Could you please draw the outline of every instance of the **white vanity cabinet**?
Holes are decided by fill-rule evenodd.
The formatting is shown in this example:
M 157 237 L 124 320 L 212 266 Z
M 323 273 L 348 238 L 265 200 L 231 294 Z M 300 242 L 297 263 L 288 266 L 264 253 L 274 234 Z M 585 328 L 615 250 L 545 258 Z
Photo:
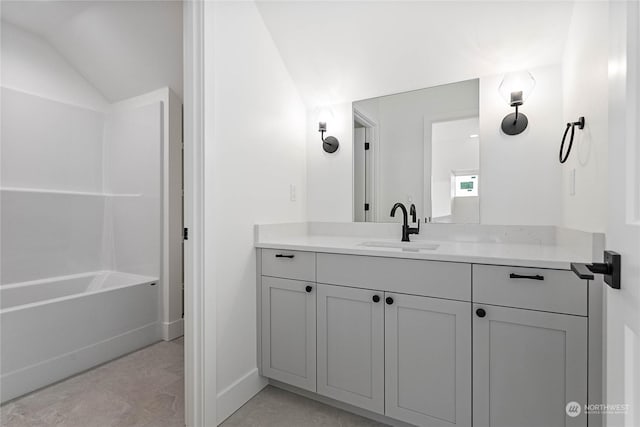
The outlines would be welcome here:
M 484 310 L 481 317 L 474 313 L 473 328 L 473 410 L 474 427 L 536 427 L 587 426 L 584 410 L 576 418 L 566 414 L 566 405 L 573 400 L 583 406 L 587 399 L 587 321 L 585 317 L 477 304 L 475 310 Z
M 367 411 L 386 423 L 402 422 L 417 426 L 532 427 L 587 426 L 587 415 L 569 416 L 565 410 L 567 403 L 574 401 L 583 406 L 587 401 L 588 359 L 588 282 L 577 279 L 570 271 L 330 253 L 297 252 L 262 249 L 258 275 L 260 286 L 261 373 L 267 377 Z
M 587 282 L 578 279 L 569 271 L 474 265 L 473 270 L 474 301 L 482 301 L 486 304 L 475 302 L 473 317 L 473 413 L 474 427 L 536 427 L 587 426 L 587 417 L 583 410 L 576 416 L 567 415 L 566 406 L 569 402 L 578 402 L 581 407 L 587 402 L 588 350 Z M 497 302 L 511 307 L 491 305 L 487 302 Z
M 285 277 L 261 276 L 261 337 L 262 371 L 263 375 L 306 390 L 316 391 L 316 288 L 314 282 L 287 278 L 291 277 L 311 279 L 315 276 L 315 254 L 301 252 L 263 251 L 261 262 L 264 272 Z M 309 256 L 314 260 L 309 263 Z
M 471 426 L 471 304 L 466 302 L 391 293 L 387 293 L 385 300 L 385 402 L 386 415 L 419 426 Z
M 384 371 L 384 293 L 367 289 L 360 289 L 348 287 L 319 284 L 317 296 L 317 390 L 319 394 L 375 412 L 384 414 Z

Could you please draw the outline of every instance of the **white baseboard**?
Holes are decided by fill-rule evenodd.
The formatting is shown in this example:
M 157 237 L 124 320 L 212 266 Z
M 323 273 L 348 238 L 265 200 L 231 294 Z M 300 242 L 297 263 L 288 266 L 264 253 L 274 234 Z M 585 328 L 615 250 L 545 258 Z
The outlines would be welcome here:
M 255 368 L 226 388 L 217 394 L 217 421 L 219 425 L 222 422 L 236 411 L 250 399 L 263 389 L 268 383 L 266 378 L 260 376 L 257 368 Z
M 170 322 L 162 322 L 161 326 L 162 332 L 161 330 L 163 340 L 170 341 L 184 335 L 184 320 L 183 318 Z
M 2 403 L 87 370 L 101 364 L 147 346 L 159 340 L 157 330 L 158 324 L 155 322 L 116 336 L 35 364 L 5 374 L 0 377 L 2 384 L 0 399 Z

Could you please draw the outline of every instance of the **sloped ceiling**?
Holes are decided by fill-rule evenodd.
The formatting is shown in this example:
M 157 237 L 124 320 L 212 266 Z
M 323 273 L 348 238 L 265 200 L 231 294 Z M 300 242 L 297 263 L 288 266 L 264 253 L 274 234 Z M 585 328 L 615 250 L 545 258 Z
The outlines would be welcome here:
M 110 102 L 115 102 L 168 86 L 182 98 L 182 3 L 178 1 L 2 1 L 1 7 L 2 19 L 44 38 L 57 50 Z
M 561 62 L 574 4 L 569 1 L 515 1 L 258 1 L 258 9 L 291 75 L 309 108 L 361 99 L 505 72 Z

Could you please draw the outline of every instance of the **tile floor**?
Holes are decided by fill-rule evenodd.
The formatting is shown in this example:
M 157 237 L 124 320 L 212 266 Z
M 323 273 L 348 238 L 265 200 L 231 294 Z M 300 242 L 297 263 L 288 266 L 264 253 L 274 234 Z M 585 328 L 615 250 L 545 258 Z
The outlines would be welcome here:
M 160 342 L 76 376 L 12 401 L 0 407 L 0 426 L 5 427 L 134 427 L 182 427 L 184 423 L 184 372 L 183 341 L 181 338 L 170 342 Z
M 220 427 L 337 427 L 372 427 L 385 425 L 359 416 L 271 386 L 267 386 L 230 417 L 222 423 Z
M 181 338 L 170 342 L 161 342 L 76 376 L 12 401 L 0 407 L 0 426 L 5 427 L 184 427 L 184 372 L 183 342 Z M 223 423 L 223 427 L 364 427 L 383 426 L 378 423 L 274 387 L 268 386 L 237 411 Z

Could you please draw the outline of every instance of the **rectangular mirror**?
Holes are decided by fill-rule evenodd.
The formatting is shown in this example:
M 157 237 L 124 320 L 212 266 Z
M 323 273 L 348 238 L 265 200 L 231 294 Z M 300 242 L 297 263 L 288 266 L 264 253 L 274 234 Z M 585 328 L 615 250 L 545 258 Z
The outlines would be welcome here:
M 481 183 L 481 169 L 479 157 L 479 80 L 475 79 L 455 83 L 353 102 L 354 182 L 354 220 L 358 222 L 398 222 L 390 216 L 391 207 L 397 202 L 405 204 L 408 209 L 414 203 L 419 218 L 426 222 L 455 223 L 480 223 Z

